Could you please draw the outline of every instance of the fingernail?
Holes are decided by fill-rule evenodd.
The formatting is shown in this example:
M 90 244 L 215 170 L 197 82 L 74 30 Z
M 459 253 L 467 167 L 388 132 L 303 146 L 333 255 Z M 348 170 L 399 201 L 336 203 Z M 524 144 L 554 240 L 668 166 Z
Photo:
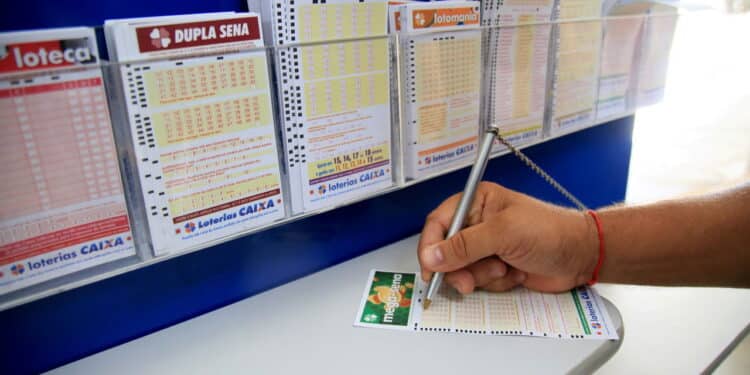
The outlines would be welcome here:
M 506 268 L 500 265 L 493 266 L 490 272 L 491 277 L 495 278 L 499 278 L 505 276 L 506 272 Z
M 431 276 L 426 275 L 428 274 L 423 273 L 422 272 L 421 277 L 424 282 L 429 282 L 431 278 Z
M 470 294 L 473 292 L 473 289 L 470 289 L 469 286 L 461 284 L 459 289 L 458 287 L 457 289 L 460 293 L 465 295 Z
M 520 272 L 515 275 L 514 280 L 518 283 L 522 283 L 524 282 L 526 278 L 526 274 L 524 272 Z
M 451 286 L 451 287 L 457 291 L 462 294 L 465 294 L 464 291 L 463 285 L 459 282 L 455 281 L 451 281 L 447 283 Z
M 433 267 L 439 265 L 444 261 L 444 257 L 441 249 L 436 244 L 427 250 L 426 255 L 426 261 L 428 265 Z

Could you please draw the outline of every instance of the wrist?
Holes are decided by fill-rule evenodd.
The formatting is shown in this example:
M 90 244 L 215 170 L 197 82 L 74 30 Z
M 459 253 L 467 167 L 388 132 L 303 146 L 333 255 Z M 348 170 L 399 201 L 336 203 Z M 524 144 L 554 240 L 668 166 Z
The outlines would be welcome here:
M 581 229 L 580 239 L 575 250 L 580 254 L 581 267 L 576 278 L 576 285 L 582 285 L 587 284 L 591 285 L 599 279 L 599 271 L 601 267 L 601 247 L 600 228 L 596 218 L 596 213 L 592 214 L 587 211 L 579 211 L 582 224 Z
M 590 280 L 586 283 L 590 286 L 592 286 L 599 281 L 599 276 L 605 257 L 605 242 L 602 224 L 600 220 L 599 215 L 593 210 L 587 210 L 587 213 L 594 221 L 597 232 L 598 246 L 598 252 L 597 261 Z

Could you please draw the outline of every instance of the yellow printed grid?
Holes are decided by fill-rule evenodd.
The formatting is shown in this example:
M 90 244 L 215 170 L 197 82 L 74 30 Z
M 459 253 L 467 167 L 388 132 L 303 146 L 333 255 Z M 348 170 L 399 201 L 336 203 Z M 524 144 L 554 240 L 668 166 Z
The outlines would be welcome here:
M 419 71 L 417 75 L 417 100 L 421 102 L 435 99 L 476 92 L 480 84 L 481 38 L 456 39 L 437 41 L 421 41 L 416 44 L 416 67 Z
M 351 75 L 379 71 L 386 71 L 388 67 L 388 41 L 383 39 L 376 40 L 332 43 L 324 45 L 308 46 L 300 49 L 304 77 L 306 81 L 325 79 L 329 77 Z
M 254 176 L 258 172 L 272 170 L 272 165 L 263 165 L 256 168 L 232 174 L 227 174 L 223 180 L 229 180 L 230 177 L 247 176 L 245 180 L 225 185 L 219 185 L 209 190 L 169 200 L 169 205 L 170 213 L 174 216 L 178 216 L 194 212 L 208 207 L 212 207 L 229 202 L 278 188 L 279 184 L 279 175 L 274 173 L 269 173 L 258 176 Z M 210 184 L 203 185 L 216 185 L 220 179 L 210 179 Z
M 190 64 L 180 67 L 173 67 L 166 69 L 156 69 L 148 71 L 143 74 L 149 106 L 155 108 L 176 103 L 182 103 L 193 100 L 237 94 L 251 90 L 264 90 L 268 88 L 267 78 L 267 69 L 264 55 L 239 59 L 219 60 L 204 64 Z
M 418 142 L 422 144 L 440 140 L 446 137 L 446 124 L 448 121 L 448 105 L 444 103 L 439 103 L 433 105 L 423 106 L 418 109 L 419 126 L 418 133 Z
M 559 19 L 563 20 L 568 19 L 600 17 L 601 7 L 601 1 L 595 0 L 561 0 L 559 6 Z
M 597 21 L 560 25 L 560 42 L 557 72 L 557 80 L 555 110 L 556 116 L 563 116 L 591 109 L 595 98 L 595 86 L 592 82 L 596 79 L 600 45 L 600 37 L 601 23 Z
M 421 144 L 425 144 L 446 139 L 454 139 L 476 133 L 477 121 L 477 108 L 471 104 L 476 104 L 475 99 L 470 100 L 466 100 L 464 105 L 457 107 L 449 107 L 447 104 L 441 103 L 423 106 L 418 108 L 418 124 L 419 128 L 417 141 Z
M 196 189 L 202 189 L 217 182 L 239 177 L 236 173 L 226 173 L 227 171 L 242 168 L 241 176 L 248 173 L 263 171 L 255 165 L 272 153 L 268 140 L 269 136 L 255 138 L 259 144 L 267 144 L 267 146 L 258 150 L 246 149 L 237 151 L 233 150 L 227 150 L 223 153 L 203 156 L 195 159 L 186 159 L 179 163 L 167 166 L 164 170 L 163 176 L 166 180 L 169 192 L 176 195 Z M 212 181 L 202 180 L 198 177 L 205 177 Z
M 363 37 L 386 34 L 385 26 L 387 18 L 387 2 L 372 3 L 324 4 L 308 4 L 296 6 L 297 13 L 296 17 L 298 26 L 298 42 L 307 42 L 337 39 Z
M 531 95 L 533 82 L 534 52 L 534 44 L 535 34 L 533 26 L 521 26 L 516 28 L 515 56 L 513 82 L 513 107 L 512 114 L 513 118 L 521 118 L 529 116 L 531 109 Z M 528 15 L 519 17 L 519 23 L 534 22 L 534 16 Z
M 272 117 L 268 95 L 257 95 L 247 97 L 183 108 L 176 110 L 157 113 L 152 116 L 152 123 L 157 143 L 162 147 L 195 142 L 203 138 L 233 133 L 256 127 L 268 126 L 271 122 Z
M 596 66 L 598 61 L 601 24 L 598 22 L 585 22 L 560 25 L 560 39 L 558 69 L 558 74 L 559 80 L 563 82 L 587 79 L 596 74 Z
M 480 82 L 481 41 L 479 37 L 471 37 L 442 40 L 426 40 L 415 43 L 416 64 L 416 96 L 420 106 L 416 109 L 418 122 L 417 143 L 427 144 L 446 139 L 453 139 L 466 135 L 476 129 L 476 103 Z
M 180 165 L 188 160 L 192 163 L 197 160 L 207 160 L 211 158 L 216 154 L 236 154 L 264 147 L 275 140 L 270 126 L 268 130 L 265 134 L 254 137 L 250 137 L 241 133 L 237 134 L 232 138 L 217 141 L 209 143 L 194 143 L 170 152 L 163 152 L 160 156 L 161 162 L 166 166 L 174 164 Z M 164 167 L 164 171 L 168 171 L 168 167 Z
M 305 115 L 310 118 L 345 112 L 355 111 L 365 107 L 384 105 L 388 103 L 388 77 L 387 72 L 336 78 L 305 83 L 304 90 L 304 97 L 306 106 Z

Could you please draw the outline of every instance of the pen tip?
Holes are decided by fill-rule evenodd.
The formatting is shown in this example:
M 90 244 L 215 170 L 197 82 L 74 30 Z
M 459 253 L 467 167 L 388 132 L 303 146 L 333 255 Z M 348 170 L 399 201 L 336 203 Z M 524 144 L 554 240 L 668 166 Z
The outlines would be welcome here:
M 429 299 L 425 299 L 423 302 L 423 310 L 427 310 L 429 308 L 431 304 L 431 300 Z

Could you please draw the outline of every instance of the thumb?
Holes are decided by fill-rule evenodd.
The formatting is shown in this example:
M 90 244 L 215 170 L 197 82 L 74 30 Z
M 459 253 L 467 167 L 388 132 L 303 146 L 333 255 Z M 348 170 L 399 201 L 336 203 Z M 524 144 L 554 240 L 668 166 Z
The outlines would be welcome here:
M 434 272 L 449 272 L 454 271 L 494 254 L 497 247 L 491 226 L 486 223 L 482 223 L 463 229 L 453 236 L 445 240 L 421 249 L 419 258 L 422 264 L 423 270 Z

